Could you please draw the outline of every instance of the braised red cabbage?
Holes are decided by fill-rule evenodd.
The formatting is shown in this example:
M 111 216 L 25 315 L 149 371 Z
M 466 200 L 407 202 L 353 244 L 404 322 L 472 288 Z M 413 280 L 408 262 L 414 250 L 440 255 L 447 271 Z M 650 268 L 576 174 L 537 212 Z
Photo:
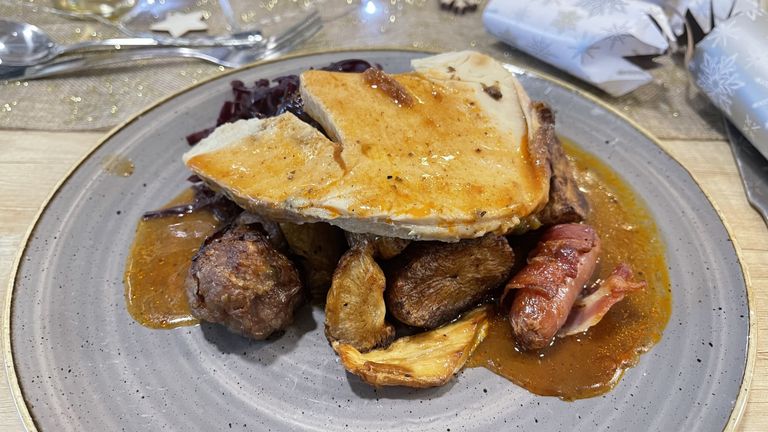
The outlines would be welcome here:
M 322 131 L 321 126 L 305 113 L 299 91 L 299 75 L 286 75 L 271 80 L 263 79 L 257 80 L 251 88 L 241 81 L 237 80 L 231 82 L 233 98 L 222 105 L 215 126 L 192 133 L 186 137 L 188 143 L 193 146 L 209 135 L 217 126 L 243 119 L 264 118 L 278 115 L 288 111 Z M 221 194 L 209 189 L 195 174 L 187 179 L 192 183 L 195 194 L 192 202 L 168 208 L 145 212 L 143 216 L 144 220 L 167 217 L 179 217 L 206 208 L 210 209 L 218 220 L 229 221 L 242 211 L 238 206 Z M 320 70 L 351 73 L 361 73 L 372 67 L 381 68 L 380 64 L 375 65 L 360 59 L 349 59 L 330 64 Z
M 241 81 L 237 80 L 231 82 L 233 99 L 225 102 L 221 108 L 215 126 L 192 133 L 186 137 L 188 144 L 194 145 L 207 136 L 218 126 L 244 119 L 273 117 L 287 111 L 292 113 L 304 121 L 320 129 L 319 125 L 304 112 L 303 103 L 299 94 L 299 75 L 287 75 L 276 78 L 271 81 L 264 79 L 257 80 L 251 88 Z M 369 62 L 357 59 L 349 59 L 333 63 L 320 70 L 353 73 L 360 73 L 372 67 Z

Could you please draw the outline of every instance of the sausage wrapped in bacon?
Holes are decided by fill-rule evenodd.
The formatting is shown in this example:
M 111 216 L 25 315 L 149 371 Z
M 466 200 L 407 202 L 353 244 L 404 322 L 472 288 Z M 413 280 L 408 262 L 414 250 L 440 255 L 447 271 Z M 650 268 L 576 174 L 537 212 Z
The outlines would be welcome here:
M 645 288 L 646 282 L 635 282 L 631 267 L 624 263 L 619 264 L 605 280 L 596 282 L 590 290 L 583 289 L 595 270 L 601 247 L 599 237 L 591 226 L 578 224 L 555 225 L 543 233 L 539 243 L 529 256 L 527 265 L 507 283 L 502 299 L 502 307 L 510 304 L 509 319 L 517 342 L 524 349 L 539 349 L 548 345 L 555 335 L 562 337 L 583 332 L 599 322 L 612 306 L 623 299 L 628 292 Z M 518 291 L 512 300 L 511 290 Z
M 574 303 L 595 270 L 600 251 L 600 238 L 591 226 L 579 224 L 560 224 L 547 229 L 542 236 L 539 243 L 529 256 L 527 265 L 508 282 L 502 297 L 502 306 L 511 303 L 509 319 L 518 344 L 525 349 L 538 349 L 547 346 L 565 322 Z M 517 292 L 511 300 L 513 289 Z

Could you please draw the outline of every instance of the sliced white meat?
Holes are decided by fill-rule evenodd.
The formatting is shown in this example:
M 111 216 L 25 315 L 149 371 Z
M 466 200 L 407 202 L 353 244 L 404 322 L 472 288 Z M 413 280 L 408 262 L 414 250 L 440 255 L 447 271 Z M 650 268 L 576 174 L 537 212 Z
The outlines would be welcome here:
M 313 70 L 301 74 L 301 92 L 306 112 L 321 124 L 331 139 L 308 130 L 290 114 L 264 120 L 250 120 L 222 126 L 183 157 L 188 167 L 215 188 L 223 191 L 247 210 L 281 221 L 306 222 L 325 221 L 352 232 L 413 239 L 451 241 L 482 236 L 490 231 L 502 235 L 519 225 L 521 219 L 541 209 L 548 201 L 550 173 L 546 143 L 540 138 L 538 117 L 516 78 L 497 61 L 475 51 L 443 54 L 413 62 L 415 72 L 389 76 L 381 74 L 350 74 Z M 370 77 L 384 79 L 378 84 Z

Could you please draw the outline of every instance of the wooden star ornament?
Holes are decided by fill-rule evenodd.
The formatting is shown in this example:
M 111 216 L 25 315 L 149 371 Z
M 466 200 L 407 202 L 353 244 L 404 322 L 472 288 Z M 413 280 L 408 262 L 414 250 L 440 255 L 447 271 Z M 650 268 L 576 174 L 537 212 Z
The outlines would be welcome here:
M 164 31 L 169 33 L 173 37 L 179 37 L 191 31 L 196 31 L 207 30 L 208 26 L 204 21 L 204 12 L 196 11 L 197 12 L 183 13 L 170 12 L 164 19 L 164 20 L 151 25 L 150 29 L 154 31 Z
M 457 14 L 463 14 L 467 12 L 475 11 L 478 7 L 481 1 L 482 0 L 439 0 L 441 9 L 449 10 Z

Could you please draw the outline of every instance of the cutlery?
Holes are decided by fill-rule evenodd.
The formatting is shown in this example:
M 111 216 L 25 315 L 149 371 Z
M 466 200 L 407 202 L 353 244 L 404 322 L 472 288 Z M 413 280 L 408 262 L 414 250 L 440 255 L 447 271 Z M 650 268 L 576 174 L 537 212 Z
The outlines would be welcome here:
M 104 17 L 94 13 L 79 11 L 69 11 L 47 6 L 38 2 L 17 2 L 17 5 L 36 13 L 60 16 L 77 20 L 85 20 L 94 21 L 118 31 L 131 37 L 147 37 L 168 45 L 177 46 L 181 45 L 188 46 L 235 46 L 244 44 L 239 39 L 249 34 L 253 35 L 261 33 L 257 31 L 240 32 L 238 24 L 231 27 L 236 33 L 229 35 L 220 35 L 216 36 L 202 35 L 175 37 L 167 36 L 149 31 L 142 31 L 132 27 L 125 22 L 133 18 L 135 14 L 152 7 L 153 2 L 139 2 L 136 7 L 117 20 Z M 230 26 L 230 17 L 225 16 Z
M 46 32 L 32 24 L 0 19 L 0 65 L 9 66 L 31 66 L 49 61 L 59 56 L 79 51 L 102 50 L 113 50 L 120 48 L 163 46 L 251 46 L 266 42 L 259 31 L 240 32 L 230 36 L 225 40 L 214 39 L 191 41 L 181 40 L 173 42 L 162 42 L 154 38 L 144 37 L 118 38 L 88 41 L 67 45 L 60 45 L 54 42 Z
M 724 118 L 726 133 L 735 160 L 746 192 L 747 198 L 751 205 L 760 213 L 768 226 L 768 161 L 740 132 L 731 122 Z
M 256 47 L 229 46 L 196 48 L 180 47 L 167 47 L 141 48 L 86 55 L 75 55 L 33 66 L 14 66 L 0 65 L 0 80 L 28 80 L 47 77 L 84 70 L 91 70 L 100 67 L 140 60 L 175 57 L 194 58 L 205 60 L 226 67 L 234 68 L 263 59 L 273 58 L 288 51 L 295 46 L 308 39 L 320 30 L 322 22 L 318 13 L 314 12 L 279 36 L 266 39 L 264 43 Z

